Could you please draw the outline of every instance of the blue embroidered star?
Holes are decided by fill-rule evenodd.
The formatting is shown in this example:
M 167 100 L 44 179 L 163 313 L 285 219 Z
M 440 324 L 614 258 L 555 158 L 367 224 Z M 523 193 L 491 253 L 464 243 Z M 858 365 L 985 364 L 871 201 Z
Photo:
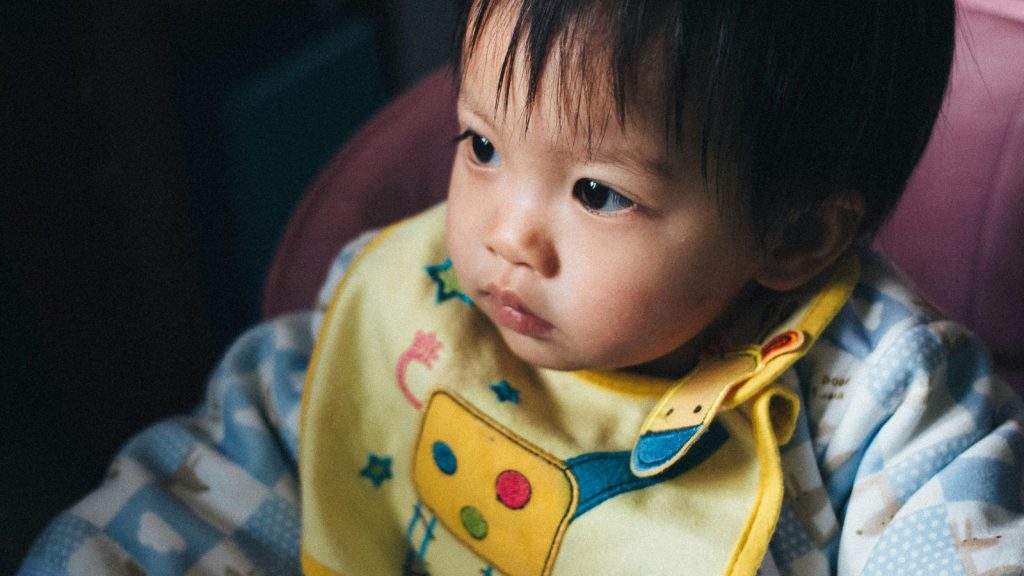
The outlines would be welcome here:
M 503 379 L 497 383 L 488 387 L 496 394 L 499 403 L 509 402 L 515 404 L 519 404 L 519 394 L 518 390 L 511 386 L 507 381 Z
M 426 266 L 426 271 L 431 278 L 437 285 L 437 293 L 436 300 L 438 304 L 442 303 L 452 298 L 457 298 L 472 306 L 472 301 L 467 295 L 462 292 L 453 268 L 450 257 L 443 262 L 444 263 Z
M 493 567 L 489 566 L 484 569 L 479 570 L 481 571 L 482 576 L 493 576 Z
M 367 478 L 372 482 L 375 488 L 379 488 L 383 482 L 392 478 L 391 465 L 393 460 L 389 457 L 380 457 L 372 453 L 368 456 L 368 463 L 359 473 L 360 476 Z

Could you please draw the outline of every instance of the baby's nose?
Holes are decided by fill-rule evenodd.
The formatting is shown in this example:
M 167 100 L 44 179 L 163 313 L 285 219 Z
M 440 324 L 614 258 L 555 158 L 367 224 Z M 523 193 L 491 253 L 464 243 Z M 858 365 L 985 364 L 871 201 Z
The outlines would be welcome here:
M 559 260 L 552 233 L 544 219 L 529 213 L 531 211 L 513 208 L 508 210 L 500 210 L 485 240 L 486 247 L 492 253 L 513 265 L 526 267 L 546 278 L 556 276 L 559 270 Z

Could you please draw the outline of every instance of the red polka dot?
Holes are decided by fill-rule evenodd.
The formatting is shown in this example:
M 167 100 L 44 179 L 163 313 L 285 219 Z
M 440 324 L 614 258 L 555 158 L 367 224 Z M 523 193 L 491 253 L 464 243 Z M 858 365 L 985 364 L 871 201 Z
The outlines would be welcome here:
M 528 479 L 521 473 L 513 470 L 509 470 L 501 473 L 498 477 L 496 483 L 496 491 L 498 500 L 511 509 L 520 509 L 526 506 L 530 499 L 532 492 L 532 488 Z

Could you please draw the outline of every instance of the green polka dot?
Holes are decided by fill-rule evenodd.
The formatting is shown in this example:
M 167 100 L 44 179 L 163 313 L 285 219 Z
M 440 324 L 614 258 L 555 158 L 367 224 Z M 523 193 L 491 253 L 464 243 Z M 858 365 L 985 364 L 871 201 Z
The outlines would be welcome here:
M 463 526 L 472 537 L 478 540 L 482 540 L 487 537 L 488 529 L 488 525 L 481 512 L 473 506 L 466 506 L 461 509 L 461 519 Z

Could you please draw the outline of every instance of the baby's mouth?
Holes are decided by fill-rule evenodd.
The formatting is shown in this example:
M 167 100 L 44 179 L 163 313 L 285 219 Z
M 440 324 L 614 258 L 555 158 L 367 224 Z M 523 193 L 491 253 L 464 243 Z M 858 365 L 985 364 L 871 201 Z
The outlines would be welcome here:
M 555 329 L 553 325 L 531 311 L 524 305 L 520 297 L 513 291 L 492 285 L 485 290 L 485 299 L 491 311 L 494 321 L 501 326 L 526 336 L 535 337 L 543 336 Z

